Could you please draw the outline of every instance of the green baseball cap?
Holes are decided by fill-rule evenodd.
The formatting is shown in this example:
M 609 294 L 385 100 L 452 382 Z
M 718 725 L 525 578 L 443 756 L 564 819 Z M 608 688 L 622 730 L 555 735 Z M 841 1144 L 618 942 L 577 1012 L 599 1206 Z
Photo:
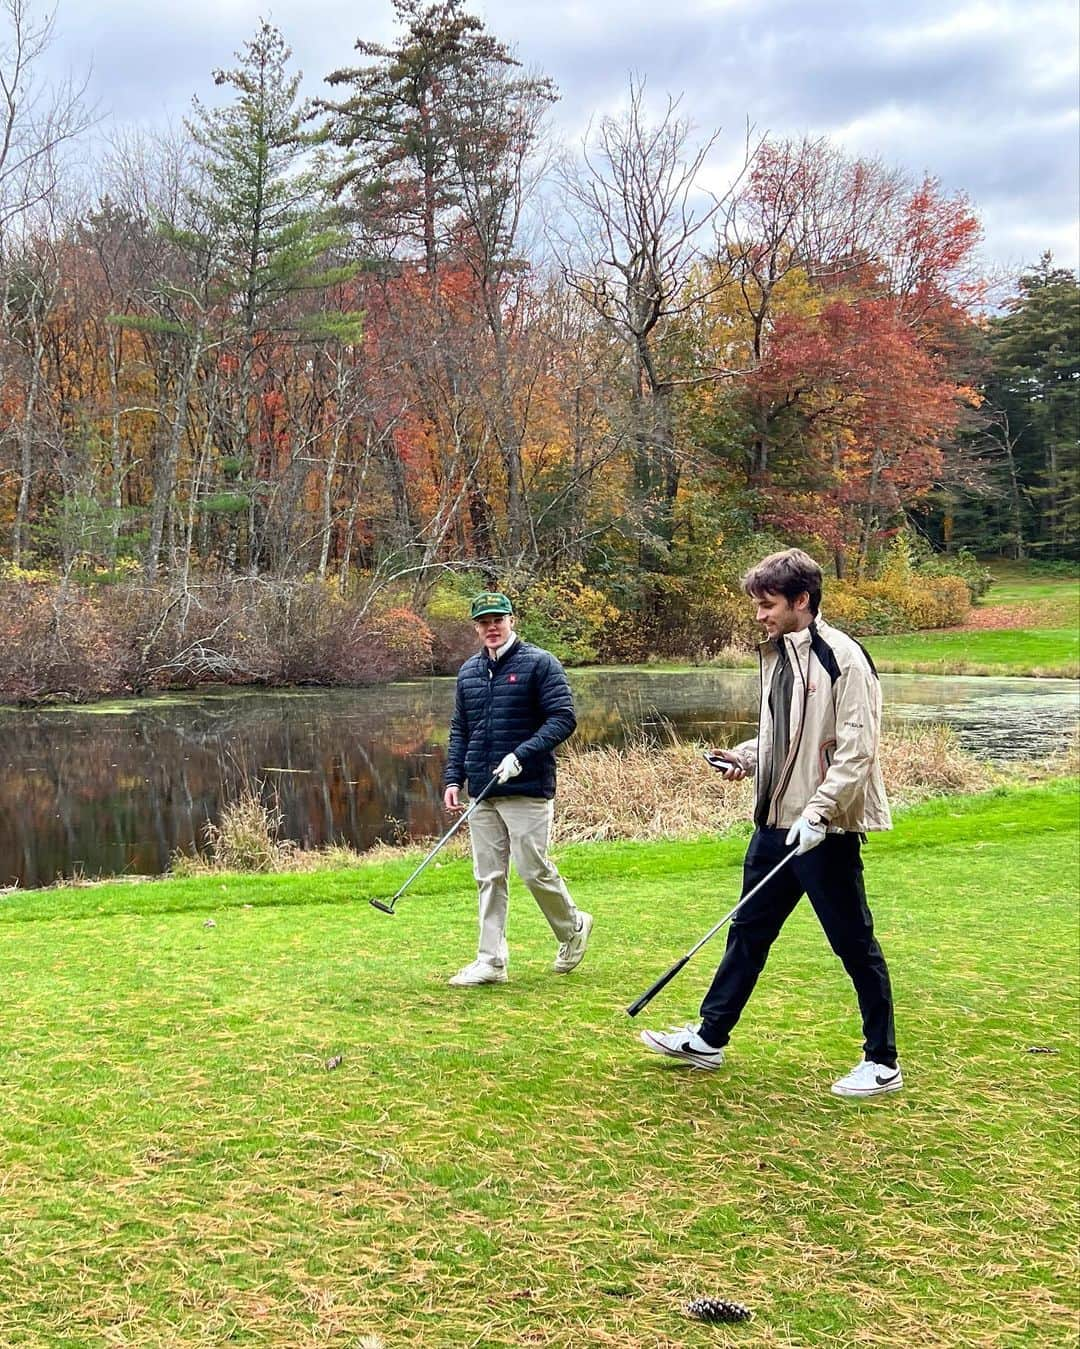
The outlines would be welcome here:
M 471 602 L 470 609 L 470 618 L 475 620 L 488 615 L 508 615 L 513 613 L 513 608 L 510 600 L 505 594 L 494 592 L 484 592 L 474 597 Z

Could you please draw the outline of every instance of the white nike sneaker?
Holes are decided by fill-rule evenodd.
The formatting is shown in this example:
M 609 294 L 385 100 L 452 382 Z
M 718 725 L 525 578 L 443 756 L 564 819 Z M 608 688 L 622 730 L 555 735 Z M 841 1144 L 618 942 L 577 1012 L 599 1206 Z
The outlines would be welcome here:
M 450 986 L 465 987 L 508 982 L 508 974 L 505 966 L 498 966 L 478 959 L 463 968 L 450 978 L 448 982 Z
M 647 1047 L 657 1053 L 680 1059 L 702 1069 L 719 1069 L 724 1062 L 724 1048 L 710 1045 L 700 1037 L 697 1027 L 688 1025 L 665 1033 L 660 1033 L 644 1030 L 640 1032 L 640 1039 Z
M 859 1098 L 870 1097 L 898 1090 L 903 1087 L 903 1079 L 899 1064 L 893 1069 L 864 1058 L 855 1068 L 832 1084 L 832 1093 L 839 1096 Z
M 577 930 L 569 941 L 560 944 L 553 968 L 556 973 L 569 973 L 580 964 L 585 954 L 593 922 L 592 915 L 579 910 Z

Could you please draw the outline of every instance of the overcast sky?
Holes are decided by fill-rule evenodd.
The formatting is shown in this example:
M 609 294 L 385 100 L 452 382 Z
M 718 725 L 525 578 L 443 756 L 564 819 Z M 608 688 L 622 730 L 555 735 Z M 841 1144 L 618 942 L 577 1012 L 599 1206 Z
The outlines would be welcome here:
M 645 77 L 649 99 L 662 104 L 667 94 L 683 95 L 682 110 L 704 134 L 723 128 L 715 154 L 717 175 L 741 148 L 746 122 L 777 136 L 826 135 L 848 150 L 938 178 L 949 191 L 965 191 L 983 219 L 987 262 L 1017 272 L 1049 248 L 1063 267 L 1078 264 L 1078 165 L 1080 161 L 1080 27 L 1076 0 L 692 0 L 479 0 L 470 7 L 522 60 L 555 79 L 562 97 L 553 116 L 566 139 L 579 141 L 590 117 L 620 109 L 632 74 Z M 392 43 L 395 32 L 391 0 L 114 0 L 57 0 L 56 35 L 49 62 L 56 68 L 92 69 L 91 90 L 108 122 L 155 125 L 185 116 L 194 93 L 213 103 L 212 67 L 229 64 L 263 15 L 280 27 L 304 76 L 304 93 L 322 93 L 325 73 L 351 62 L 357 37 Z

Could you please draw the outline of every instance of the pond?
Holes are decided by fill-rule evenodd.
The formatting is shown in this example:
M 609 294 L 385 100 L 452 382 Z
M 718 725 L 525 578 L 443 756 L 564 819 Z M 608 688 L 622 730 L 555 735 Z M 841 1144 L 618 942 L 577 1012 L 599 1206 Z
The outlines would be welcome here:
M 47 885 L 62 877 L 162 873 L 176 850 L 191 852 L 203 843 L 205 827 L 248 781 L 273 784 L 284 821 L 282 834 L 309 849 L 335 840 L 363 849 L 377 841 L 436 836 L 446 827 L 440 788 L 454 680 L 428 679 L 354 690 L 217 691 L 63 709 L 0 711 L 0 885 Z M 641 733 L 660 739 L 672 728 L 683 736 L 727 745 L 754 733 L 757 670 L 700 670 L 683 674 L 588 670 L 571 672 L 579 712 L 578 744 L 612 744 Z M 889 718 L 947 722 L 973 752 L 999 761 L 1043 755 L 1063 745 L 1077 720 L 1077 685 L 1071 681 L 887 675 L 882 678 Z

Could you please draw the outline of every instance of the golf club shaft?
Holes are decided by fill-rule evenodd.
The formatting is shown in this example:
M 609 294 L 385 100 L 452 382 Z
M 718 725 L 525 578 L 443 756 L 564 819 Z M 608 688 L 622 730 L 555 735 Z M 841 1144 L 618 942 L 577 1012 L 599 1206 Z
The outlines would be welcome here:
M 634 1017 L 673 979 L 699 950 L 738 913 L 741 908 L 752 898 L 797 854 L 793 849 L 748 892 L 742 896 L 737 904 L 717 923 L 682 957 L 647 990 L 626 1009 L 628 1015 Z
M 436 843 L 431 850 L 390 900 L 385 902 L 375 899 L 370 900 L 371 905 L 384 912 L 392 914 L 397 901 L 413 882 L 424 870 L 443 847 L 469 818 L 497 781 L 494 775 L 477 796 L 473 799 L 468 807 Z

